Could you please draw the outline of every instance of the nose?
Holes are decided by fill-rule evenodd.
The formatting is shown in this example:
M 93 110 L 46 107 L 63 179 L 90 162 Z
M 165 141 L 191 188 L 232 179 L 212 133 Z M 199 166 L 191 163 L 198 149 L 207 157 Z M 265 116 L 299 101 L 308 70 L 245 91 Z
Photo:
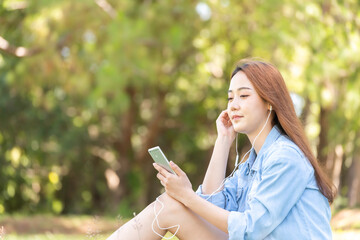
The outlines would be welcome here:
M 228 110 L 233 111 L 235 111 L 239 109 L 240 107 L 240 105 L 237 97 L 236 97 L 230 102 L 229 102 L 228 106 Z

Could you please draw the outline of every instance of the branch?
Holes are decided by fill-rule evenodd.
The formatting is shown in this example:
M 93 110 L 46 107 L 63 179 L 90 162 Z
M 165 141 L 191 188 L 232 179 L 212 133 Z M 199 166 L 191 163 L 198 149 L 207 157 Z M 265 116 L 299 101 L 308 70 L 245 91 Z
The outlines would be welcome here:
M 35 55 L 41 52 L 42 50 L 42 49 L 38 47 L 39 48 L 28 49 L 24 47 L 18 47 L 10 45 L 10 44 L 7 40 L 0 36 L 0 50 L 1 50 L 9 54 L 13 55 L 17 57 L 26 57 Z
M 108 0 L 95 0 L 95 3 L 101 8 L 113 19 L 116 17 L 116 12 L 114 8 L 106 1 Z

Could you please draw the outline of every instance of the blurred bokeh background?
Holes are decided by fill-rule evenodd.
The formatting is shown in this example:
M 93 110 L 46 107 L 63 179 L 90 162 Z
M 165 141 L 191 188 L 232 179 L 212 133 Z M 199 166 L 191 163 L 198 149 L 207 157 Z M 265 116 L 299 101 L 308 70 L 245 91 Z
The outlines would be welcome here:
M 236 62 L 245 57 L 259 57 L 276 65 L 282 73 L 291 92 L 298 115 L 302 122 L 315 153 L 338 189 L 338 195 L 332 207 L 333 214 L 359 206 L 360 194 L 360 2 L 356 0 L 316 0 L 312 1 L 292 0 L 121 0 L 0 0 L 0 224 L 9 234 L 18 231 L 15 222 L 30 221 L 40 214 L 49 222 L 48 216 L 105 216 L 118 222 L 130 217 L 152 201 L 162 190 L 156 178 L 147 149 L 159 145 L 170 159 L 178 163 L 191 179 L 194 189 L 202 182 L 216 136 L 215 121 L 219 113 L 226 108 L 229 76 Z M 239 151 L 243 152 L 249 150 L 249 142 L 243 135 L 240 139 Z M 354 225 L 339 225 L 337 230 L 360 228 L 360 219 Z M 235 151 L 233 147 L 228 170 L 232 170 Z M 355 219 L 354 212 L 347 212 L 345 219 Z M 72 217 L 70 221 L 81 222 L 82 218 Z

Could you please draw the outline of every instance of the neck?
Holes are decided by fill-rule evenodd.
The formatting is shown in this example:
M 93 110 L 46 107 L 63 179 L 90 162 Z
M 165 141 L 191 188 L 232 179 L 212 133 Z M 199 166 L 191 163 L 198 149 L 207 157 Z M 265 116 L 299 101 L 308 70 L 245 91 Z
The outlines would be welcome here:
M 248 137 L 251 143 L 252 145 L 254 141 L 256 139 L 255 143 L 253 147 L 254 147 L 256 153 L 258 154 L 262 147 L 266 139 L 272 128 L 272 126 L 271 122 L 268 122 L 263 130 L 259 135 L 259 131 L 260 132 L 262 128 L 258 129 L 258 130 L 253 132 L 253 133 L 248 134 Z M 256 135 L 258 137 L 256 138 Z

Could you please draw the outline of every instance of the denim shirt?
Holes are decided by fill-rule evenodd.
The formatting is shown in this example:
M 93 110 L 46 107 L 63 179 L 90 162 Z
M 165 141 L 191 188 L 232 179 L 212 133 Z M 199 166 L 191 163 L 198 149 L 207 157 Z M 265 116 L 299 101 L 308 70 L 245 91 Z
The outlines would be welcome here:
M 331 213 L 328 201 L 319 190 L 315 179 L 313 167 L 300 149 L 285 135 L 281 134 L 280 130 L 276 125 L 268 135 L 258 155 L 252 150 L 247 161 L 239 165 L 239 168 L 232 177 L 226 180 L 223 190 L 210 196 L 202 194 L 201 185 L 197 191 L 197 194 L 212 203 L 230 212 L 228 219 L 229 240 L 252 239 L 285 239 L 298 240 L 315 239 L 333 239 L 330 225 Z

